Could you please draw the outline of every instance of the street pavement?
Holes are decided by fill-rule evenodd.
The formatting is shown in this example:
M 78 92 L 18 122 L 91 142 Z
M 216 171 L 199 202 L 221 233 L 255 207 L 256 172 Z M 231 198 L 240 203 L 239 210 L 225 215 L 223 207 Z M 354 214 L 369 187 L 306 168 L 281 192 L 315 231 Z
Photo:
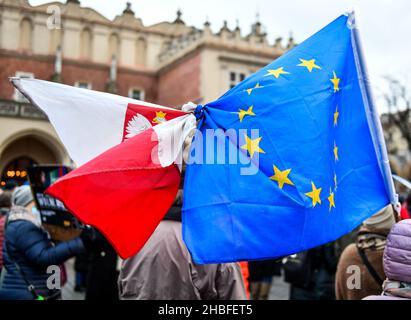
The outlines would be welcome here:
M 282 276 L 274 276 L 273 281 L 268 300 L 289 300 L 290 285 L 284 281 L 284 277 Z
M 63 300 L 84 300 L 86 294 L 77 292 L 74 291 L 75 281 L 74 262 L 74 258 L 69 260 L 65 263 L 67 274 L 67 281 L 65 285 L 63 286 L 62 291 L 62 296 Z

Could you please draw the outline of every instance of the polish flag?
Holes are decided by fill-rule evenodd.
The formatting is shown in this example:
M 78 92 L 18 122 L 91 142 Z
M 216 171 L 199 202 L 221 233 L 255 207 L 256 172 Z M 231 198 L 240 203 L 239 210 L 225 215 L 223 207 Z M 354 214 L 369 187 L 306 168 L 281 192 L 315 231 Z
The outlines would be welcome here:
M 11 78 L 12 84 L 36 106 L 45 112 L 67 150 L 72 160 L 79 166 L 99 155 L 103 152 L 129 138 L 143 131 L 156 125 L 187 114 L 186 112 L 107 93 L 69 86 L 41 80 L 24 78 Z
M 180 181 L 180 169 L 184 140 L 195 127 L 195 117 L 190 113 L 110 94 L 72 87 L 40 80 L 12 78 L 12 84 L 33 103 L 46 113 L 72 158 L 80 167 L 61 178 L 46 191 L 63 202 L 66 208 L 86 224 L 92 225 L 101 231 L 111 243 L 122 258 L 127 258 L 137 253 L 149 238 L 174 201 Z

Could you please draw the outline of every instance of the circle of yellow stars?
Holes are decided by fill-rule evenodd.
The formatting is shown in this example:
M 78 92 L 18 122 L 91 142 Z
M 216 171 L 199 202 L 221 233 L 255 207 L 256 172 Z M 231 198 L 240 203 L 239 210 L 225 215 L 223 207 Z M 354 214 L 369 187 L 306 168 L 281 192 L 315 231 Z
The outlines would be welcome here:
M 290 176 L 292 168 L 285 168 L 281 169 L 273 164 L 273 175 L 268 178 L 277 183 L 279 189 L 283 189 L 287 185 L 296 187 Z M 266 153 L 260 146 L 263 137 L 259 137 L 252 139 L 245 133 L 245 144 L 240 147 L 241 149 L 246 151 L 251 159 L 257 153 Z M 313 208 L 322 204 L 321 195 L 323 187 L 317 187 L 313 181 L 311 181 L 311 190 L 304 193 L 307 197 L 311 199 L 311 204 Z M 295 66 L 305 68 L 310 74 L 315 70 L 322 70 L 321 66 L 316 63 L 316 59 L 307 59 L 299 58 L 300 63 Z M 333 181 L 333 187 L 329 187 L 329 194 L 327 198 L 330 211 L 336 207 L 335 198 L 335 192 L 337 189 L 338 178 L 334 170 Z M 263 77 L 274 77 L 276 80 L 282 76 L 292 74 L 283 67 L 280 67 L 276 69 L 266 69 L 267 73 Z M 253 104 L 247 108 L 241 109 L 236 113 L 238 116 L 241 124 L 246 117 L 255 117 L 256 115 Z M 333 69 L 331 81 L 333 93 L 335 94 L 340 91 L 340 82 L 341 80 Z M 337 105 L 333 114 L 333 127 L 337 128 L 340 114 L 338 105 Z M 335 141 L 334 141 L 332 153 L 333 152 L 335 162 L 339 162 L 339 149 Z M 249 96 L 255 91 L 264 87 L 258 83 L 253 87 L 245 90 Z

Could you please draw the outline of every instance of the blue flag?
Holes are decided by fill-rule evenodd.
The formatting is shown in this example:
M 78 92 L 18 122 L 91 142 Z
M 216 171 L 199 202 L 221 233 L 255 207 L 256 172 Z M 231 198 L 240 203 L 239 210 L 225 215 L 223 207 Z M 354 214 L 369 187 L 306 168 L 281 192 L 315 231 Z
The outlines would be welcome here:
M 370 96 L 353 15 L 341 16 L 307 40 L 237 85 L 216 101 L 196 108 L 196 115 L 200 122 L 192 144 L 185 177 L 183 216 L 183 237 L 195 263 L 212 263 L 273 258 L 293 254 L 334 240 L 351 231 L 363 221 L 393 201 L 395 197 L 379 120 Z

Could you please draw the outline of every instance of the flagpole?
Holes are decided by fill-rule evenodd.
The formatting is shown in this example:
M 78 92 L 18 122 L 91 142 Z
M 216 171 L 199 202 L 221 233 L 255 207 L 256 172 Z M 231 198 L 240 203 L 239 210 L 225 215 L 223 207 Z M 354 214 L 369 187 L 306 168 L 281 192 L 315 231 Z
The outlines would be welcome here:
M 368 74 L 362 50 L 362 47 L 358 28 L 356 24 L 354 10 L 348 14 L 348 19 L 347 23 L 349 28 L 351 29 L 351 33 L 354 56 L 358 74 L 361 92 L 363 97 L 368 122 L 374 146 L 379 162 L 379 164 L 387 191 L 388 191 L 391 203 L 395 206 L 399 202 L 397 193 L 396 192 L 389 162 L 387 150 L 379 115 L 375 105 L 369 82 Z

